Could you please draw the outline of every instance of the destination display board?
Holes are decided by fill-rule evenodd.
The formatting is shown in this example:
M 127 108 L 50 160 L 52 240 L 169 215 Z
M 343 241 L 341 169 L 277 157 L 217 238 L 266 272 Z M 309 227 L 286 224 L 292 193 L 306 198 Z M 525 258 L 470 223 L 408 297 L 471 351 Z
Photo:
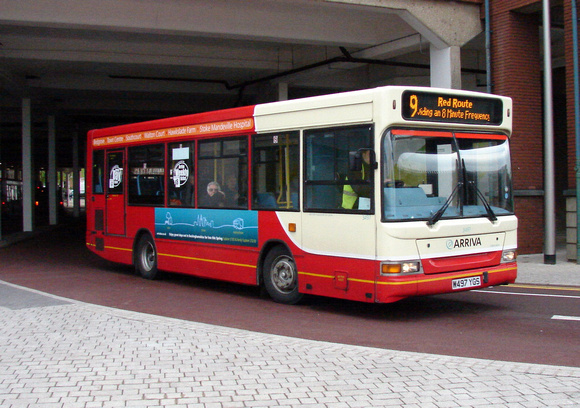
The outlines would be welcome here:
M 448 94 L 432 92 L 412 91 L 405 91 L 402 95 L 402 115 L 405 120 L 416 121 L 425 121 L 470 124 L 489 125 L 500 125 L 503 120 L 503 104 L 501 99 Z

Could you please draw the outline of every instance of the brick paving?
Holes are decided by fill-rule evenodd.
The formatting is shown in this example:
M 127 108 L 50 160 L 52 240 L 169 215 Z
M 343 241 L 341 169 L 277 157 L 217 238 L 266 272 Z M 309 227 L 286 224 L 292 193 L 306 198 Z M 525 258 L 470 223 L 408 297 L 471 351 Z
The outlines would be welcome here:
M 258 333 L 108 308 L 64 299 L 0 282 L 0 406 L 4 408 L 29 407 L 156 407 L 160 406 L 217 408 L 252 407 L 321 407 L 338 408 L 403 406 L 408 407 L 555 407 L 580 406 L 580 368 L 515 363 L 386 350 L 306 340 Z

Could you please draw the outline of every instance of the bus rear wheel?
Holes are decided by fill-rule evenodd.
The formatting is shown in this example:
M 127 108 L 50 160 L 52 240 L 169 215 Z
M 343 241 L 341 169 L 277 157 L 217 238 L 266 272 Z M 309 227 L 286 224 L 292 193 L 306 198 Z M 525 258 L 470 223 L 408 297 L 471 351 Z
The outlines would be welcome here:
M 150 235 L 145 234 L 140 237 L 136 247 L 135 260 L 135 268 L 137 273 L 142 277 L 146 279 L 155 279 L 158 273 L 157 264 L 157 252 L 153 240 Z
M 298 273 L 296 265 L 291 255 L 283 247 L 274 247 L 268 254 L 265 259 L 263 276 L 264 280 L 264 285 L 268 293 L 273 300 L 279 303 L 290 304 L 296 304 L 302 299 L 303 294 L 298 291 Z

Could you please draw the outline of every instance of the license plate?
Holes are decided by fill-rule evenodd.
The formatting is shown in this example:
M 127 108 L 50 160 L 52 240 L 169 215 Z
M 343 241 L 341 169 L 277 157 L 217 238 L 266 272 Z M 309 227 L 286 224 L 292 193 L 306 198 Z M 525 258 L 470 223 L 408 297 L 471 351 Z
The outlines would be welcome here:
M 473 277 L 457 279 L 452 280 L 452 289 L 455 290 L 468 288 L 477 287 L 481 286 L 481 278 L 480 276 L 476 276 L 474 277 Z

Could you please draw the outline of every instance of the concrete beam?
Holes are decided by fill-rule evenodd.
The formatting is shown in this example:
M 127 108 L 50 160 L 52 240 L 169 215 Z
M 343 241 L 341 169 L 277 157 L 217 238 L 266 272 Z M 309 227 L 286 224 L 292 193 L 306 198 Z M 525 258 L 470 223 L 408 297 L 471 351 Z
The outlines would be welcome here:
M 332 3 L 342 3 L 352 5 L 361 5 L 387 9 L 398 16 L 418 32 L 436 48 L 441 49 L 451 46 L 462 46 L 479 34 L 483 29 L 480 14 L 480 5 L 456 1 L 426 0 L 323 0 Z
M 429 48 L 429 44 L 427 40 L 422 38 L 421 34 L 417 33 L 372 47 L 367 48 L 357 52 L 353 52 L 352 55 L 358 58 L 377 59 L 387 59 L 392 58 L 411 52 L 415 51 L 424 47 L 425 49 Z
M 152 66 L 183 67 L 221 68 L 225 67 L 243 70 L 254 69 L 290 69 L 292 65 L 292 55 L 291 50 L 272 44 L 262 44 L 258 47 L 242 41 L 196 41 L 181 38 L 173 40 L 166 36 L 116 36 L 109 34 L 78 30 L 53 30 L 36 28 L 28 30 L 18 30 L 2 35 L 3 46 L 2 51 L 2 59 L 21 60 L 61 63 L 77 62 L 96 64 L 89 68 L 93 71 L 102 71 L 103 64 L 115 63 L 130 66 Z M 0 78 L 17 87 L 22 81 L 0 72 Z M 54 71 L 59 71 L 58 66 L 54 65 Z M 61 36 L 68 33 L 67 38 Z
M 81 2 L 68 0 L 46 0 L 42 2 L 35 0 L 0 0 L 0 24 L 12 25 L 79 28 L 117 32 L 151 33 L 193 36 L 202 36 L 210 38 L 233 38 L 260 41 L 274 41 L 279 43 L 328 44 L 365 47 L 383 42 L 387 39 L 393 39 L 393 35 L 407 34 L 406 24 L 395 16 L 389 16 L 388 10 L 368 7 L 346 7 L 321 1 L 301 0 L 255 0 L 233 1 L 224 0 L 154 1 L 128 0 L 85 0 Z

